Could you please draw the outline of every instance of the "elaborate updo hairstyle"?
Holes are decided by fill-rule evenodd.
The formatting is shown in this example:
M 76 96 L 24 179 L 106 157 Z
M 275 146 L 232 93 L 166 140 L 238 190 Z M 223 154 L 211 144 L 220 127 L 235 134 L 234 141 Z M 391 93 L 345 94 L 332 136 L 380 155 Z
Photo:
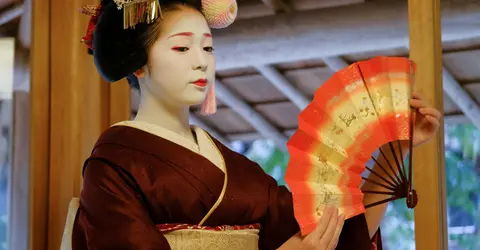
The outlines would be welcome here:
M 148 24 L 144 22 L 136 24 L 134 28 L 124 28 L 124 11 L 118 9 L 116 4 L 111 0 L 102 0 L 102 12 L 99 16 L 93 35 L 93 41 L 92 46 L 95 63 L 100 74 L 107 82 L 114 82 L 126 77 L 132 87 L 138 89 L 139 87 L 137 78 L 132 73 L 146 65 L 148 58 L 148 52 L 152 44 L 159 37 L 159 22 L 155 22 Z M 161 10 L 163 14 L 178 8 L 176 5 L 184 5 L 201 11 L 201 0 L 189 0 L 185 1 L 181 0 L 160 0 Z
M 197 10 L 203 14 L 211 28 L 223 28 L 233 23 L 237 14 L 237 5 L 236 0 L 102 0 L 100 6 L 85 6 L 79 11 L 92 16 L 86 34 L 82 40 L 89 47 L 89 53 L 93 54 L 95 63 L 99 73 L 107 82 L 114 82 L 126 77 L 131 87 L 139 90 L 139 81 L 133 73 L 147 64 L 149 50 L 160 34 L 160 27 L 163 16 L 167 12 L 179 10 L 181 6 L 189 7 Z

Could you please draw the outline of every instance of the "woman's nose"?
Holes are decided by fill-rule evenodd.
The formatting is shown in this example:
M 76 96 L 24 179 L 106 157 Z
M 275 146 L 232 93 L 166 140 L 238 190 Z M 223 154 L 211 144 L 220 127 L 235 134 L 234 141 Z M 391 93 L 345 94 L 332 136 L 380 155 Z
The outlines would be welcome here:
M 206 71 L 207 67 L 208 67 L 207 64 L 199 64 L 193 69 L 196 70 Z
M 207 59 L 203 52 L 201 51 L 198 52 L 194 54 L 196 54 L 195 57 L 194 62 L 192 65 L 194 70 L 199 70 L 206 71 L 206 70 L 208 66 Z

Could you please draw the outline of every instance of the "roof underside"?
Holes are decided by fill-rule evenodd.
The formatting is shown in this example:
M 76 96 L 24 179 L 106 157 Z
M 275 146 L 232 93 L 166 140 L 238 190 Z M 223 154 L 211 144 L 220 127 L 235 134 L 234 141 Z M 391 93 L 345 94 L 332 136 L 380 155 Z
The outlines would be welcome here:
M 281 137 L 288 138 L 297 127 L 297 118 L 302 108 L 273 82 L 282 80 L 292 86 L 299 96 L 303 96 L 309 101 L 313 98 L 313 94 L 318 87 L 333 75 L 338 65 L 322 58 L 312 58 L 305 60 L 295 60 L 285 63 L 272 63 L 265 65 L 276 73 L 276 77 L 272 78 L 272 74 L 265 73 L 264 69 L 258 65 L 226 69 L 217 63 L 217 82 L 224 87 L 219 94 L 217 90 L 218 109 L 217 113 L 208 117 L 200 115 L 197 107 L 192 109 L 193 121 L 205 127 L 226 141 L 249 141 L 262 138 Z M 454 84 L 460 85 L 473 101 L 477 108 L 480 101 L 480 36 L 472 36 L 465 39 L 453 39 L 444 41 L 443 46 L 445 71 L 451 74 L 455 80 Z M 379 55 L 408 57 L 408 49 L 404 46 L 380 50 L 373 50 L 356 53 L 340 54 L 328 57 L 344 64 L 350 64 L 359 60 L 364 60 Z M 444 110 L 447 123 L 456 123 L 473 122 L 463 114 L 459 100 L 453 100 L 450 95 L 455 93 L 444 93 Z M 355 8 L 371 2 L 359 3 L 364 1 L 350 1 L 352 5 L 349 8 L 348 1 L 337 1 L 342 7 L 335 7 L 335 1 L 324 1 L 324 8 L 340 9 Z M 274 20 L 277 15 L 280 19 L 283 14 L 265 14 L 269 9 L 265 3 L 270 4 L 270 1 L 262 1 L 239 1 L 241 11 L 242 5 L 253 6 L 262 6 L 266 10 L 264 15 L 274 15 L 267 18 Z M 269 132 L 259 128 L 257 114 L 268 124 L 267 129 L 274 130 Z M 138 103 L 137 93 L 133 93 L 132 109 L 136 110 Z M 289 48 L 278 50 L 288 58 Z M 245 17 L 258 20 L 263 18 L 267 21 L 266 17 Z M 233 102 L 226 100 L 233 97 L 238 100 Z M 291 24 L 291 29 L 296 29 L 295 24 Z M 242 20 L 242 26 L 249 20 Z M 222 37 L 222 43 L 229 39 Z M 228 48 L 228 43 L 220 45 Z M 478 20 L 471 25 L 480 24 Z M 220 63 L 226 60 L 221 58 Z M 480 8 L 478 3 L 475 8 Z M 230 57 L 236 57 L 233 53 Z M 303 11 L 314 11 L 310 9 Z M 300 1 L 304 3 L 310 1 Z
M 214 30 L 217 64 L 217 92 L 218 110 L 216 114 L 206 117 L 199 114 L 198 107 L 192 108 L 193 122 L 202 126 L 225 142 L 237 140 L 249 141 L 261 138 L 273 139 L 280 143 L 291 135 L 297 126 L 297 118 L 302 106 L 300 100 L 310 101 L 315 90 L 342 66 L 379 55 L 394 56 L 408 56 L 408 18 L 406 1 L 392 0 L 238 0 L 239 11 L 237 20 L 232 26 L 222 30 Z M 447 123 L 472 122 L 478 126 L 480 117 L 473 118 L 471 114 L 480 114 L 480 2 L 473 0 L 444 0 L 442 8 L 442 28 L 444 73 L 452 76 L 449 81 L 444 76 L 444 86 L 457 86 L 469 98 L 455 98 L 459 92 L 445 91 L 444 96 L 444 110 Z M 25 14 L 22 1 L 0 0 L 0 36 L 18 36 L 23 44 L 28 47 L 29 39 L 21 39 L 29 28 L 22 27 L 21 20 L 30 18 Z M 139 98 L 138 93 L 132 90 L 132 113 L 137 111 Z M 288 86 L 289 94 L 282 86 Z M 280 2 L 291 2 L 285 6 Z

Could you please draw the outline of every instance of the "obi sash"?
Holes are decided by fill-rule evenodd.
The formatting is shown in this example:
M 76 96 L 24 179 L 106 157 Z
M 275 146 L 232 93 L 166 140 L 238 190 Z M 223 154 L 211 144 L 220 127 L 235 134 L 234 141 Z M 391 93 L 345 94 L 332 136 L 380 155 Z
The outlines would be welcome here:
M 241 250 L 257 250 L 259 237 L 258 235 L 260 227 L 259 223 L 245 226 L 231 226 L 205 227 L 190 225 L 171 225 L 163 224 L 161 225 L 157 225 L 157 229 L 162 232 L 164 236 L 167 240 L 172 250 L 189 250 L 193 249 L 204 250 L 216 249 Z

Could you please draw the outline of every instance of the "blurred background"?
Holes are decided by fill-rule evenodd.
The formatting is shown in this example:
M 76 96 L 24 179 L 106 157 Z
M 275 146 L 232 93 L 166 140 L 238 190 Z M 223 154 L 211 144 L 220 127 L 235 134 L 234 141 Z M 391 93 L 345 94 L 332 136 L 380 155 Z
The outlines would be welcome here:
M 192 123 L 199 125 L 230 147 L 257 162 L 281 184 L 285 184 L 283 177 L 288 161 L 285 144 L 297 127 L 297 115 L 312 98 L 314 91 L 336 71 L 351 63 L 378 55 L 409 56 L 407 1 L 390 0 L 302 0 L 286 1 L 264 0 L 238 0 L 239 6 L 238 20 L 232 27 L 214 32 L 217 57 L 217 84 L 218 112 L 210 117 L 201 116 L 196 108 L 192 108 Z M 473 117 L 469 114 L 480 111 L 480 3 L 472 0 L 442 0 L 443 75 L 445 127 L 444 131 L 447 198 L 448 238 L 449 250 L 480 250 L 480 117 Z M 29 0 L 0 0 L 0 249 L 27 250 L 28 224 L 28 142 L 29 114 L 30 70 L 31 4 Z M 413 211 L 406 208 L 404 199 L 391 203 L 382 226 L 385 250 L 415 250 L 415 240 Z M 131 89 L 129 96 L 130 119 L 135 117 L 140 94 Z M 79 16 L 83 25 L 88 21 L 88 16 Z M 468 98 L 458 98 L 458 92 L 465 93 Z M 83 33 L 78 31 L 78 37 L 69 40 L 80 40 Z

